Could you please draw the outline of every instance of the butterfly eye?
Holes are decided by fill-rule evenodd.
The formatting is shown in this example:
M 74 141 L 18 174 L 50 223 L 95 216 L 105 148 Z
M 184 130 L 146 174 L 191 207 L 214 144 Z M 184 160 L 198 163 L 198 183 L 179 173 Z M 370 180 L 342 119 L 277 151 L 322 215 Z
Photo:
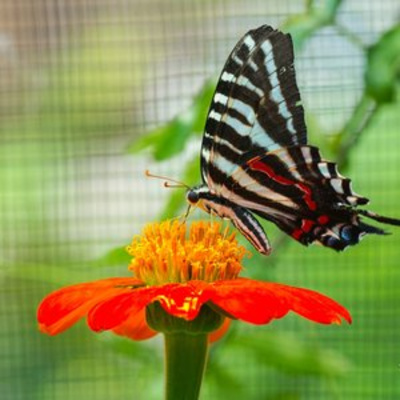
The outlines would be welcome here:
M 192 204 L 196 204 L 199 200 L 199 194 L 196 192 L 192 190 L 190 190 L 187 194 L 187 200 Z

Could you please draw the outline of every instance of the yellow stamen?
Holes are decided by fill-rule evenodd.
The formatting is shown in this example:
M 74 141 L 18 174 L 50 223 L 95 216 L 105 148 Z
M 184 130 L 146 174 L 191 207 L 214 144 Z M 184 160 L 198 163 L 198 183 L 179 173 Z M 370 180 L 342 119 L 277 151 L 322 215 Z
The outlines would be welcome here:
M 241 269 L 241 262 L 247 251 L 237 243 L 234 232 L 230 234 L 227 227 L 221 234 L 221 223 L 195 222 L 187 229 L 186 223 L 166 221 L 167 222 L 149 224 L 144 229 L 142 234 L 135 237 L 131 245 L 127 247 L 128 253 L 134 257 L 128 269 L 134 271 L 135 276 L 150 285 L 177 282 L 186 282 L 192 280 L 203 280 L 209 282 L 225 279 L 233 279 L 237 277 Z

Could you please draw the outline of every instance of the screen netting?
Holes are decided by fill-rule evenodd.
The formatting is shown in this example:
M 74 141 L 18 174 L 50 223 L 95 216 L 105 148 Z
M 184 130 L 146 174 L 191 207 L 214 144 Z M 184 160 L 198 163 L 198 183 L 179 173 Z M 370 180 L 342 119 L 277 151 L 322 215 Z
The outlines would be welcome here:
M 311 143 L 320 146 L 326 158 L 340 159 L 343 172 L 351 177 L 356 191 L 372 199 L 371 210 L 400 218 L 398 202 L 400 187 L 400 116 L 397 96 L 382 100 L 365 97 L 369 47 L 380 42 L 383 54 L 389 54 L 372 74 L 379 82 L 393 63 L 399 68 L 397 44 L 381 41 L 388 30 L 398 31 L 400 8 L 397 0 L 368 1 L 212 0 L 3 0 L 0 5 L 0 295 L 0 398 L 5 400 L 130 399 L 146 400 L 159 398 L 162 391 L 162 340 L 158 338 L 138 344 L 106 334 L 95 335 L 82 323 L 60 336 L 49 338 L 37 332 L 35 310 L 42 296 L 66 284 L 128 274 L 125 265 L 109 253 L 126 244 L 148 222 L 159 218 L 171 193 L 157 181 L 144 178 L 144 170 L 182 179 L 186 163 L 198 160 L 200 135 L 192 135 L 184 145 L 167 139 L 171 119 L 187 117 L 197 105 L 196 97 L 210 81 L 212 86 L 233 46 L 246 31 L 265 23 L 285 30 L 297 37 L 296 60 L 297 77 L 304 104 Z M 276 249 L 271 259 L 256 257 L 248 261 L 246 274 L 319 290 L 337 299 L 351 311 L 354 321 L 351 326 L 332 327 L 316 326 L 292 317 L 261 328 L 235 323 L 229 336 L 211 350 L 209 366 L 202 399 L 320 399 L 400 399 L 399 370 L 400 273 L 398 269 L 400 233 L 395 227 L 391 236 L 366 238 L 361 244 L 341 254 L 317 247 L 304 248 L 297 243 L 285 241 L 271 224 L 265 226 Z M 149 151 L 134 151 L 136 141 L 158 132 Z M 347 146 L 334 146 L 340 138 L 354 135 Z M 329 15 L 315 24 L 318 13 Z M 156 150 L 152 147 L 158 140 L 165 140 Z M 391 88 L 396 91 L 398 70 Z

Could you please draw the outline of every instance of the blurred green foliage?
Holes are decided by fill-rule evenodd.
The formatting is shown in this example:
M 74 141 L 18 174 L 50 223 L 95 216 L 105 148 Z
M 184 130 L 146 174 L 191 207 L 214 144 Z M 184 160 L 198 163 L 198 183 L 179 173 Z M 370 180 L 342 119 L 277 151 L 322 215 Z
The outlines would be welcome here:
M 341 376 L 349 371 L 349 361 L 335 351 L 329 350 L 313 345 L 306 345 L 297 338 L 284 332 L 255 332 L 246 336 L 236 337 L 229 345 L 255 358 L 258 363 L 269 365 L 287 374 L 302 375 L 312 375 L 323 377 Z
M 0 251 L 1 356 L 0 365 L 0 396 L 3 400 L 66 399 L 72 382 L 81 382 L 80 389 L 74 388 L 73 398 L 79 398 L 93 389 L 93 383 L 89 377 L 93 370 L 86 361 L 91 357 L 103 358 L 105 345 L 93 337 L 84 326 L 58 340 L 39 334 L 36 321 L 36 308 L 44 294 L 59 286 L 84 280 L 84 267 L 100 266 L 98 260 L 75 265 L 67 261 L 72 252 L 59 244 L 67 240 L 65 232 L 72 221 L 65 220 L 55 223 L 51 212 L 55 202 L 67 194 L 59 177 L 66 179 L 71 154 L 85 154 L 85 147 L 91 138 L 99 139 L 113 134 L 124 125 L 127 111 L 131 115 L 137 100 L 133 87 L 140 84 L 145 70 L 130 68 L 138 54 L 126 51 L 125 35 L 135 35 L 134 28 L 104 26 L 96 29 L 90 26 L 76 34 L 72 44 L 45 56 L 46 60 L 39 60 L 47 67 L 31 73 L 36 77 L 33 90 L 22 93 L 20 108 L 13 114 L 2 116 L 0 127 L 0 208 L 1 212 L 0 225 L 1 236 Z M 157 359 L 157 351 L 128 341 L 131 355 L 130 368 L 138 376 L 136 390 L 144 391 L 140 379 L 145 383 L 148 375 L 155 376 L 158 369 L 143 370 L 143 365 Z M 99 378 L 97 391 L 110 400 L 106 390 L 112 384 Z M 124 398 L 127 389 L 115 382 L 114 392 L 117 398 Z M 123 352 L 122 343 L 114 353 L 114 345 L 110 345 L 110 355 Z M 119 254 L 126 267 L 131 257 Z M 75 249 L 75 257 L 79 259 L 81 250 Z M 117 251 L 112 251 L 111 259 L 115 261 Z M 124 364 L 117 369 L 119 374 L 124 371 Z M 107 259 L 102 266 L 111 267 Z M 130 123 L 128 133 L 134 133 Z M 103 276 L 110 274 L 98 269 Z M 66 352 L 67 347 L 77 351 Z M 120 70 L 115 72 L 116 62 Z
M 22 110 L 20 116 L 2 121 L 0 134 L 28 138 L 23 142 L 7 142 L 0 145 L 0 186 L 5 191 L 0 198 L 0 208 L 6 216 L 0 220 L 2 236 L 2 288 L 0 295 L 3 311 L 0 371 L 1 393 L 5 393 L 5 400 L 80 399 L 158 399 L 162 390 L 162 344 L 159 338 L 143 343 L 136 343 L 111 335 L 94 335 L 82 323 L 60 336 L 52 338 L 37 334 L 35 309 L 43 295 L 59 286 L 83 280 L 86 272 L 97 278 L 118 272 L 116 267 L 128 265 L 130 259 L 122 246 L 111 250 L 100 259 L 90 260 L 79 265 L 63 262 L 63 249 L 53 254 L 50 246 L 57 240 L 64 240 L 50 223 L 46 207 L 51 189 L 59 184 L 53 171 L 62 168 L 54 157 L 54 147 L 65 145 L 65 133 L 87 141 L 92 136 L 111 135 L 122 126 L 127 127 L 121 108 L 138 100 L 131 88 L 141 84 L 147 66 L 134 71 L 127 69 L 141 53 L 126 52 L 123 35 L 140 35 L 133 26 L 128 30 L 116 26 L 93 29 L 89 26 L 76 35 L 73 45 L 57 54 L 55 59 L 70 58 L 71 65 L 55 64 L 42 74 L 48 78 L 40 92 L 36 92 L 27 100 L 32 106 Z M 354 323 L 352 327 L 318 327 L 291 317 L 266 327 L 251 327 L 235 323 L 228 336 L 212 347 L 203 398 L 260 399 L 276 400 L 360 398 L 367 399 L 400 398 L 400 386 L 393 387 L 398 378 L 399 350 L 393 346 L 397 341 L 400 278 L 398 272 L 399 248 L 395 236 L 369 239 L 342 256 L 319 248 L 306 249 L 293 242 L 287 242 L 273 226 L 265 225 L 276 249 L 271 259 L 256 255 L 247 261 L 245 274 L 260 278 L 277 280 L 319 290 L 335 297 L 353 311 Z M 384 33 L 372 47 L 361 47 L 365 54 L 364 91 L 352 114 L 338 132 L 324 132 L 307 109 L 310 136 L 317 138 L 323 152 L 333 155 L 343 167 L 352 168 L 357 188 L 375 200 L 374 208 L 398 216 L 398 206 L 400 161 L 396 151 L 386 152 L 389 142 L 392 149 L 400 148 L 399 123 L 399 25 Z M 146 150 L 158 161 L 167 160 L 182 153 L 191 138 L 200 138 L 216 80 L 206 82 L 187 110 L 130 145 L 126 151 L 133 156 Z M 293 35 L 296 48 L 301 50 L 312 36 L 325 26 L 339 27 L 336 22 L 342 1 L 309 1 L 305 13 L 291 17 L 281 25 Z M 175 216 L 183 211 L 185 202 L 182 192 L 171 193 L 160 218 Z M 183 168 L 181 179 L 191 185 L 200 182 L 199 163 L 197 158 Z M 44 244 L 49 248 L 47 255 L 37 259 L 35 249 Z M 340 32 L 353 43 L 363 42 L 340 27 Z M 12 220 L 8 215 L 20 215 L 18 220 Z M 113 67 L 116 63 L 120 68 L 117 74 Z
M 135 28 L 131 27 L 128 32 L 124 27 L 115 26 L 111 27 L 106 26 L 101 28 L 87 28 L 83 34 L 77 40 L 77 44 L 69 48 L 61 50 L 66 54 L 57 55 L 53 68 L 47 75 L 50 79 L 46 84 L 47 88 L 39 100 L 38 111 L 44 121 L 53 134 L 64 135 L 66 131 L 78 135 L 104 135 L 114 133 L 116 128 L 122 126 L 124 122 L 125 113 L 120 111 L 128 105 L 133 105 L 137 91 L 133 90 L 141 81 L 144 76 L 144 70 L 139 68 L 130 69 L 139 55 L 132 51 L 126 51 L 126 42 L 120 39 L 128 35 L 137 35 Z M 68 63 L 63 62 L 68 57 Z
M 368 63 L 365 75 L 366 89 L 367 93 L 379 104 L 394 102 L 398 93 L 400 81 L 400 24 L 389 30 L 372 46 L 368 50 Z
M 128 153 L 136 154 L 144 150 L 149 149 L 155 160 L 160 161 L 168 159 L 177 154 L 181 153 L 185 148 L 189 139 L 194 135 L 202 134 L 204 127 L 204 122 L 206 118 L 208 110 L 215 88 L 215 82 L 211 81 L 207 81 L 200 92 L 195 96 L 190 107 L 165 125 L 155 129 L 138 140 L 128 147 Z
M 286 22 L 284 23 L 282 28 L 286 31 L 290 32 L 292 36 L 295 49 L 299 51 L 307 40 L 320 29 L 335 22 L 335 18 L 342 1 L 343 0 L 325 0 L 321 2 L 313 1 L 308 1 L 307 8 L 303 14 L 294 15 L 288 18 Z

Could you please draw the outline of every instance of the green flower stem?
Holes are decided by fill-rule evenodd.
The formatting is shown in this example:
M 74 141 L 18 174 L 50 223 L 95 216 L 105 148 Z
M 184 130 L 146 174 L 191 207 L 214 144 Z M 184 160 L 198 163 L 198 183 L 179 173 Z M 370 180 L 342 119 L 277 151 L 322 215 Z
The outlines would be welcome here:
M 166 372 L 165 395 L 165 400 L 197 400 L 199 397 L 200 390 L 206 364 L 208 352 L 208 334 L 195 334 L 181 332 L 177 333 L 164 333 L 165 343 L 165 360 Z
M 149 326 L 153 329 L 164 334 L 165 342 L 165 361 L 166 371 L 165 400 L 197 400 L 199 397 L 200 389 L 207 359 L 208 349 L 208 337 L 209 333 L 214 331 L 222 325 L 224 317 L 206 305 L 203 306 L 195 319 L 191 320 L 186 320 L 172 315 L 165 311 L 159 302 L 155 302 L 146 307 L 146 320 Z

